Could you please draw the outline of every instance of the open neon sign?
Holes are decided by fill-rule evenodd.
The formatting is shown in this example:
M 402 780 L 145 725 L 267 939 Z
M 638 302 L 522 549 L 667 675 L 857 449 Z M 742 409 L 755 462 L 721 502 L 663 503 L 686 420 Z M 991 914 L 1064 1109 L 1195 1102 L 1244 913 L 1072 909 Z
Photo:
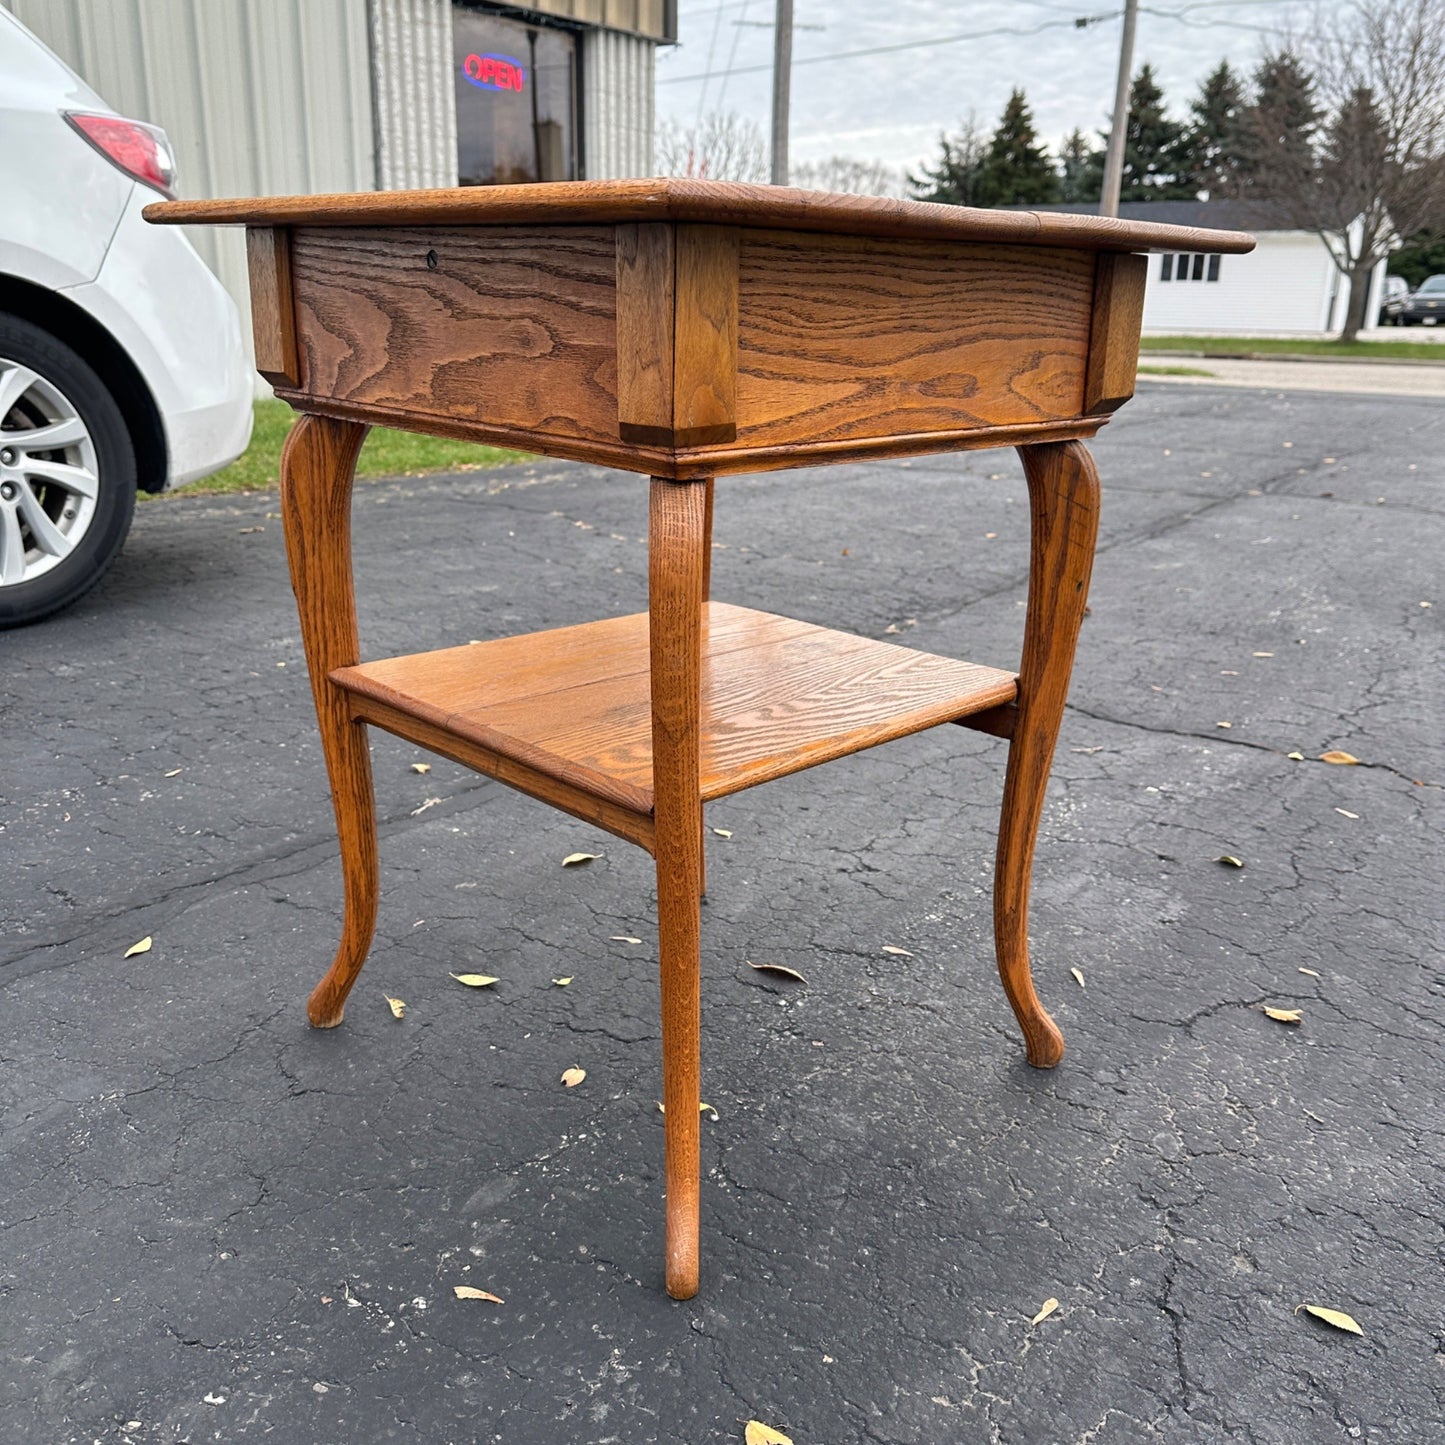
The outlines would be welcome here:
M 521 63 L 514 58 L 496 54 L 481 54 L 471 53 L 466 56 L 462 67 L 465 78 L 473 85 L 481 89 L 521 93 L 524 87 L 525 71 Z

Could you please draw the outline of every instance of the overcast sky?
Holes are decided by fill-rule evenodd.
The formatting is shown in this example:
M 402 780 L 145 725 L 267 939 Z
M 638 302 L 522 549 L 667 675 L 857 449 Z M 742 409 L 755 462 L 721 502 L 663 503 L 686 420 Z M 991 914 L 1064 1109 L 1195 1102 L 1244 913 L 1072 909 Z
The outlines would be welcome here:
M 1092 131 L 1104 125 L 1112 102 L 1122 21 L 1118 0 L 889 0 L 883 4 L 849 0 L 796 0 L 791 136 L 791 157 L 802 162 L 839 154 L 904 166 L 936 156 L 938 131 L 955 128 L 971 111 L 990 129 L 1014 85 L 1024 87 L 1043 137 L 1053 147 L 1075 124 Z M 680 44 L 657 52 L 657 117 L 691 125 L 700 112 L 735 110 L 769 129 L 774 0 L 679 0 Z M 1202 78 L 1222 58 L 1250 70 L 1264 41 L 1290 16 L 1307 13 L 1300 0 L 1144 0 L 1138 23 L 1134 64 L 1153 63 L 1173 112 L 1182 114 Z M 1110 16 L 1084 29 L 1074 28 L 1074 16 Z

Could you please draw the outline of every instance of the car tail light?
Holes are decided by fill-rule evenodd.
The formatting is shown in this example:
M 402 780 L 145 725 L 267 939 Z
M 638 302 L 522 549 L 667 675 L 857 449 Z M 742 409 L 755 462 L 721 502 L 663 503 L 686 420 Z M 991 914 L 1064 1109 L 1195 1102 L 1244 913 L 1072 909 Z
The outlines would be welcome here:
M 141 122 L 112 115 L 68 111 L 62 113 L 66 121 L 102 155 L 124 173 L 173 199 L 175 195 L 176 165 L 168 138 L 162 129 Z

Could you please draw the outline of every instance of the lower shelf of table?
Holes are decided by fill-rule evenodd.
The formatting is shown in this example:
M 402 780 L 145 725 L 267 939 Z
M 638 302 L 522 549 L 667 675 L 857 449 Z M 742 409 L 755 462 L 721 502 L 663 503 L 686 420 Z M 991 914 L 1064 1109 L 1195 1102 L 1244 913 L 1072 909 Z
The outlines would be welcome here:
M 648 616 L 644 613 L 560 629 L 362 664 L 330 674 L 348 698 L 353 714 L 650 846 L 652 774 Z M 783 617 L 715 602 L 703 614 L 700 795 L 707 801 L 934 725 L 1006 708 L 1016 697 L 1016 674 L 835 631 Z

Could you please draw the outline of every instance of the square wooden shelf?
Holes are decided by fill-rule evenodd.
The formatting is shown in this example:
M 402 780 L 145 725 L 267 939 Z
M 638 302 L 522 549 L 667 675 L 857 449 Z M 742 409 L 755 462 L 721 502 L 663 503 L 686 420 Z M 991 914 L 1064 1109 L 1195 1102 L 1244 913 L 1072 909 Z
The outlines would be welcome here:
M 348 696 L 354 716 L 447 755 L 632 838 L 640 830 L 616 812 L 650 820 L 653 798 L 648 614 L 643 613 L 554 630 L 362 664 L 330 674 Z M 704 609 L 702 654 L 701 793 L 704 802 L 907 734 L 1011 703 L 1017 694 L 1015 673 L 939 656 L 737 606 L 711 602 Z

